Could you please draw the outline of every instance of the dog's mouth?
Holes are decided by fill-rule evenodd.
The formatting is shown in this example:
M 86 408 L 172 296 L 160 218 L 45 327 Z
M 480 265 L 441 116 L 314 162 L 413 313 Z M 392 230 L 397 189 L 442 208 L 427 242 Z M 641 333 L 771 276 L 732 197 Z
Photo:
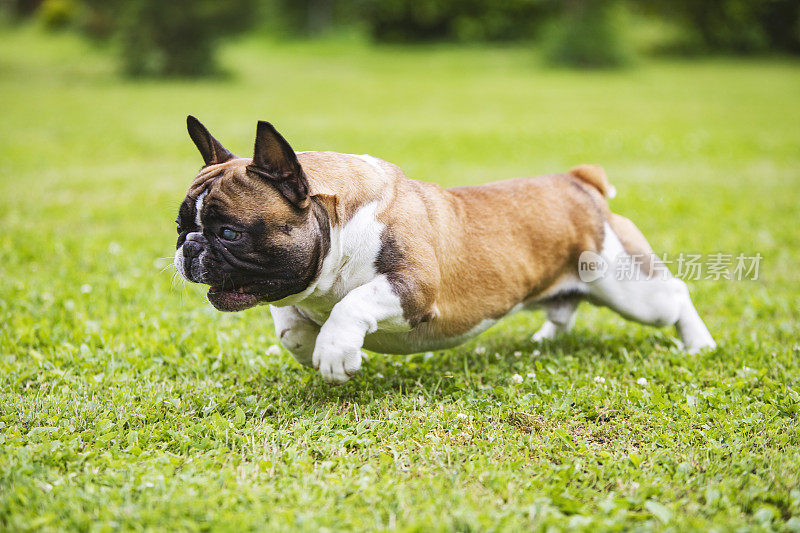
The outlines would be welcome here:
M 237 287 L 211 286 L 207 293 L 207 297 L 210 303 L 216 308 L 221 311 L 240 311 L 255 306 L 263 300 L 264 295 L 271 282 L 258 282 Z

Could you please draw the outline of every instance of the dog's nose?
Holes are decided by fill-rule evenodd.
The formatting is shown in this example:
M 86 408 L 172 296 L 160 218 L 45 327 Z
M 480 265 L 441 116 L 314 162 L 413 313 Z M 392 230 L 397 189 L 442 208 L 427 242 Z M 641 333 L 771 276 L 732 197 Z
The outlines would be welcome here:
M 191 232 L 186 235 L 186 241 L 195 241 L 199 242 L 203 240 L 204 238 L 202 233 L 200 232 Z
M 186 242 L 184 243 L 182 248 L 185 261 L 191 262 L 191 260 L 198 256 L 202 250 L 202 246 L 198 242 L 187 238 Z

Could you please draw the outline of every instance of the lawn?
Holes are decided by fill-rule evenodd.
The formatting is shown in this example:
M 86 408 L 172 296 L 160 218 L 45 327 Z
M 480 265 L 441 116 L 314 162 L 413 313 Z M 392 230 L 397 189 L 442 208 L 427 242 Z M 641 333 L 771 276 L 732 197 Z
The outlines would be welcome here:
M 32 29 L 4 29 L 0 38 L 0 529 L 428 530 L 663 529 L 800 531 L 800 249 L 800 63 L 777 59 L 650 60 L 628 71 L 579 73 L 543 68 L 534 53 L 526 48 L 368 47 L 338 43 L 269 44 L 251 37 L 223 50 L 229 77 L 208 81 L 125 81 L 116 76 L 112 56 L 69 35 L 45 36 Z M 696 305 L 721 346 L 712 352 L 690 357 L 678 350 L 673 332 L 634 325 L 603 309 L 580 307 L 575 332 L 539 347 L 529 341 L 543 314 L 518 314 L 457 349 L 409 356 L 372 355 L 357 378 L 332 388 L 277 346 L 267 308 L 222 315 L 206 302 L 203 288 L 177 282 L 171 269 L 177 207 L 201 161 L 183 128 L 186 113 L 198 116 L 234 153 L 250 155 L 257 118 L 273 121 L 296 148 L 371 154 L 399 164 L 411 176 L 450 186 L 565 170 L 581 162 L 602 163 L 619 192 L 611 208 L 635 220 L 658 252 L 763 255 L 758 280 L 702 280 L 689 283 Z

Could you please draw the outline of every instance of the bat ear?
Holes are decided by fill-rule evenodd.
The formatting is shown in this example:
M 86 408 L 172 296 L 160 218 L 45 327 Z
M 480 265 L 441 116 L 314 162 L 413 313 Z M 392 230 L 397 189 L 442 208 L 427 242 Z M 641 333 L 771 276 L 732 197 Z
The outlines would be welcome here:
M 222 163 L 235 158 L 236 156 L 221 145 L 221 143 L 215 139 L 198 119 L 191 115 L 187 116 L 187 130 L 192 140 L 200 152 L 206 166 L 214 164 Z
M 309 189 L 308 181 L 301 167 L 294 151 L 288 143 L 269 122 L 258 121 L 253 159 L 252 164 L 247 167 L 248 171 L 261 177 L 272 185 L 291 203 L 299 208 L 306 208 L 309 203 L 308 193 Z

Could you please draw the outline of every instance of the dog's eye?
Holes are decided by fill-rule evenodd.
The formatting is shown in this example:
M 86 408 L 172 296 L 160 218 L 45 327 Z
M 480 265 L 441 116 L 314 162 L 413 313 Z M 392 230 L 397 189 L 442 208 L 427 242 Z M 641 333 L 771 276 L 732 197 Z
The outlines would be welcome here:
M 219 236 L 223 239 L 230 241 L 235 241 L 241 237 L 241 232 L 236 231 L 229 228 L 222 228 L 219 233 Z

